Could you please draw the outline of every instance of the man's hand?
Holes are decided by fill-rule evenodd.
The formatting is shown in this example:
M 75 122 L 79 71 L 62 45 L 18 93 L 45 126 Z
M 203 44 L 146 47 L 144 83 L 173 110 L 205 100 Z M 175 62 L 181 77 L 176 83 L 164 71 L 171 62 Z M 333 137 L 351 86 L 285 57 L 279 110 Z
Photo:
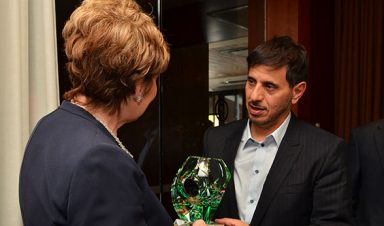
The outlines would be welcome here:
M 202 220 L 198 220 L 194 222 L 192 226 L 207 226 L 207 224 Z
M 215 219 L 215 222 L 219 224 L 224 224 L 226 226 L 249 226 L 249 225 L 237 219 L 227 218 L 223 218 L 219 219 Z

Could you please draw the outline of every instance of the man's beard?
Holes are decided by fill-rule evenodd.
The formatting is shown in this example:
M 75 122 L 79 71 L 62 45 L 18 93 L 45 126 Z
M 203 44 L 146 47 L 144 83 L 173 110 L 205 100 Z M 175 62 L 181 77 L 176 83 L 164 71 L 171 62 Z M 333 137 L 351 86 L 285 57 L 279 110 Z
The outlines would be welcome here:
M 270 115 L 267 115 L 268 118 L 264 119 L 261 121 L 249 114 L 249 118 L 253 124 L 254 124 L 258 127 L 263 128 L 267 128 L 274 125 L 280 116 L 284 114 L 286 112 L 290 110 L 290 108 L 291 102 L 287 100 L 284 105 L 280 105 L 279 108 Z M 261 105 L 260 106 L 260 102 L 249 102 L 248 104 L 252 106 L 257 108 L 269 110 L 268 108 Z

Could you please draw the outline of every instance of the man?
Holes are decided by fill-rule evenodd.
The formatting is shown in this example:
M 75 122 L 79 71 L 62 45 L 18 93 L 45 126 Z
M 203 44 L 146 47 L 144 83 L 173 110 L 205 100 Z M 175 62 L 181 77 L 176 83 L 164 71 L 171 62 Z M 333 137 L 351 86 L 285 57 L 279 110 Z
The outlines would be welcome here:
M 290 37 L 283 36 L 273 38 L 257 47 L 247 58 L 249 75 L 245 87 L 246 106 L 248 111 L 248 119 L 238 121 L 219 127 L 211 128 L 206 131 L 204 139 L 204 150 L 207 156 L 221 158 L 227 163 L 233 174 L 221 203 L 216 213 L 216 222 L 227 225 L 287 226 L 328 225 L 350 225 L 351 218 L 350 209 L 350 193 L 348 189 L 345 155 L 346 145 L 343 140 L 329 133 L 297 119 L 291 112 L 291 105 L 296 104 L 302 96 L 306 90 L 307 62 L 306 52 L 303 47 L 293 42 Z
M 383 193 L 384 189 L 384 120 L 380 120 L 351 130 L 351 133 L 349 147 L 349 168 L 351 173 L 353 188 L 353 215 L 356 221 L 356 225 L 361 226 L 380 226 L 384 225 L 384 197 Z

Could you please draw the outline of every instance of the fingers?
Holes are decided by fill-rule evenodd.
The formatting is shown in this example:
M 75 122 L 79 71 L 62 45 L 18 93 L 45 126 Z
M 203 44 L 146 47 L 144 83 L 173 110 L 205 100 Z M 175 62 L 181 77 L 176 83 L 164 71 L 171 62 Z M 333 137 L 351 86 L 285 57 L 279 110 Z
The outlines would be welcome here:
M 194 222 L 193 225 L 194 226 L 207 226 L 203 220 L 198 220 Z
M 219 219 L 215 219 L 215 222 L 219 224 L 224 224 L 226 226 L 249 226 L 249 225 L 237 219 L 227 218 L 223 218 Z

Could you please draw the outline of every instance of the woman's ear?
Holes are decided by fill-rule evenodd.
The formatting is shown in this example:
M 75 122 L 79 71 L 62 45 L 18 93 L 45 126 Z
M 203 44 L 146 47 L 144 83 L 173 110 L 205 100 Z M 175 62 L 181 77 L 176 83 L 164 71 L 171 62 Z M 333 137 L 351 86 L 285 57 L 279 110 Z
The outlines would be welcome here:
M 292 90 L 292 94 L 293 94 L 291 102 L 292 104 L 296 104 L 302 96 L 304 93 L 306 89 L 306 83 L 307 82 L 303 81 L 299 83 L 294 86 Z
M 144 82 L 141 80 L 140 80 L 136 82 L 135 87 L 135 92 L 133 96 L 134 101 L 138 103 L 140 103 L 143 99 L 143 95 L 145 87 L 144 86 Z
M 135 91 L 134 95 L 142 95 L 144 90 L 144 85 L 142 80 L 140 80 L 136 82 L 135 85 Z

